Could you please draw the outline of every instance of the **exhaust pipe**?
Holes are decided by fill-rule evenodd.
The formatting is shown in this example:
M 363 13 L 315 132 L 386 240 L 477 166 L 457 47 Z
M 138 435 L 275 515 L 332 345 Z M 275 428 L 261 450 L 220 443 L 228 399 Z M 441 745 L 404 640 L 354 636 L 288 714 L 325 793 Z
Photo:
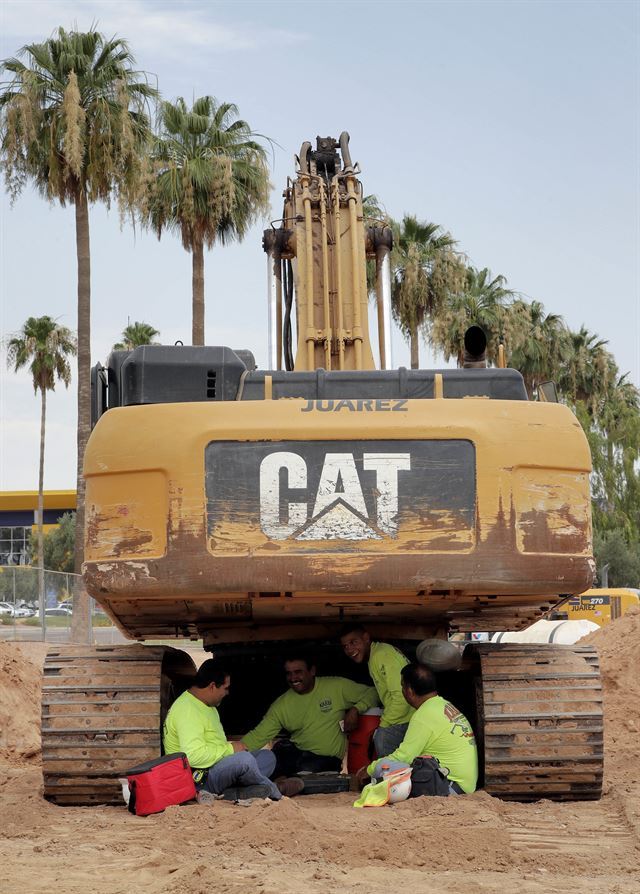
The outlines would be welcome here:
M 464 337 L 463 368 L 487 368 L 486 354 L 487 339 L 483 330 L 478 326 L 475 325 L 468 328 Z

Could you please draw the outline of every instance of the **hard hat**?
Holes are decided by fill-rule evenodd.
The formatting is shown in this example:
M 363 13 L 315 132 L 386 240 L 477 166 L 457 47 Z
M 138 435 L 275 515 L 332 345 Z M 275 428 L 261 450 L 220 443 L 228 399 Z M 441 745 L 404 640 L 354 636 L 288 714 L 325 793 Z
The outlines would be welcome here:
M 395 803 L 406 800 L 409 796 L 411 791 L 411 767 L 405 769 L 392 771 L 383 778 L 388 783 L 389 787 L 388 803 Z
M 363 788 L 359 798 L 355 801 L 353 806 L 358 808 L 369 807 L 381 807 L 387 804 L 391 804 L 408 799 L 411 789 L 411 767 L 405 764 L 400 766 L 396 763 L 393 768 L 388 765 L 381 767 L 375 778 Z
M 395 803 L 408 799 L 411 789 L 411 766 L 404 764 L 400 764 L 397 762 L 390 762 L 390 765 L 384 764 L 379 768 L 379 773 L 383 781 L 388 784 L 388 803 Z
M 436 638 L 430 638 L 420 642 L 416 648 L 416 655 L 418 662 L 422 663 L 435 673 L 446 671 L 455 671 L 460 667 L 461 661 L 461 655 L 460 651 L 456 645 L 445 640 Z

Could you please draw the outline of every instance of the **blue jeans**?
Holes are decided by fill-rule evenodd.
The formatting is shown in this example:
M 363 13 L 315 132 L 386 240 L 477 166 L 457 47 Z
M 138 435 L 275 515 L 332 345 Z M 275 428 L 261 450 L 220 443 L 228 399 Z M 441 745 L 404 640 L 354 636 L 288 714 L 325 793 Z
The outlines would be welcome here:
M 276 758 L 270 750 L 261 749 L 252 752 L 240 751 L 221 759 L 209 769 L 203 788 L 215 794 L 221 794 L 225 789 L 235 786 L 263 785 L 268 787 L 270 791 L 269 796 L 272 800 L 279 800 L 282 796 L 278 788 L 268 777 L 273 774 L 276 763 Z
M 408 723 L 403 724 L 398 724 L 387 727 L 378 727 L 373 734 L 373 741 L 377 757 L 384 757 L 390 754 L 397 749 L 403 740 L 408 727 Z
M 300 750 L 291 740 L 284 739 L 275 743 L 273 747 L 273 753 L 276 759 L 276 777 L 281 776 L 290 777 L 302 772 L 312 773 L 339 772 L 342 764 L 341 758 L 317 754 L 308 750 Z
M 385 767 L 386 771 L 394 773 L 393 772 L 403 769 L 407 769 L 411 766 L 405 762 L 395 761 L 390 761 L 379 759 L 376 762 L 372 776 L 373 779 L 381 780 L 384 776 L 382 768 Z

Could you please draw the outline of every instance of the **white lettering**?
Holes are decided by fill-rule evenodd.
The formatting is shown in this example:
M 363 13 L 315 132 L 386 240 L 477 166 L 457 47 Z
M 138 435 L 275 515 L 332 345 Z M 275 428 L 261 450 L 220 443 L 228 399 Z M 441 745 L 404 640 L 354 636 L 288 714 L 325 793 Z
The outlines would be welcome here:
M 265 456 L 260 467 L 260 521 L 263 532 L 269 537 L 275 540 L 285 540 L 307 521 L 307 503 L 287 503 L 287 520 L 283 523 L 280 517 L 280 469 L 286 469 L 288 474 L 288 488 L 305 488 L 307 484 L 307 469 L 304 459 L 296 453 L 281 451 Z
M 410 454 L 406 453 L 380 454 L 365 453 L 363 457 L 363 469 L 368 470 L 375 470 L 377 480 L 377 525 L 380 530 L 389 535 L 397 535 L 398 527 L 397 519 L 398 507 L 398 471 L 408 471 L 411 467 Z
M 340 498 L 361 514 L 367 518 L 367 511 L 353 455 L 348 453 L 335 453 L 326 455 L 321 475 L 313 513 L 313 517 L 317 516 L 322 510 Z M 343 491 L 338 491 L 338 477 L 342 481 Z

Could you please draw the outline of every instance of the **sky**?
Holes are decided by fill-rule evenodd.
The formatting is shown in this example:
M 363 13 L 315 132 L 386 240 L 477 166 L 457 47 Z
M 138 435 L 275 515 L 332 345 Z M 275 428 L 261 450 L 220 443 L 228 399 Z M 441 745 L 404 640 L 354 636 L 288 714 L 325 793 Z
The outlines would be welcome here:
M 126 37 L 137 62 L 169 100 L 210 95 L 235 104 L 254 130 L 274 139 L 271 219 L 280 217 L 286 177 L 294 175 L 294 155 L 305 140 L 350 131 L 352 157 L 360 163 L 365 194 L 375 193 L 392 218 L 411 213 L 449 229 L 473 265 L 506 276 L 510 287 L 562 316 L 573 330 L 583 325 L 606 341 L 620 369 L 640 386 L 640 2 L 511 2 L 356 2 L 214 2 L 133 0 L 102 2 L 0 0 L 0 59 L 11 57 L 25 44 L 45 40 L 58 25 L 87 31 L 93 23 L 106 35 Z M 175 236 L 156 237 L 120 221 L 118 212 L 96 205 L 90 211 L 92 280 L 92 362 L 103 361 L 129 321 L 143 320 L 158 328 L 163 343 L 191 340 L 191 259 Z M 27 187 L 12 206 L 0 181 L 0 336 L 3 346 L 30 316 L 50 315 L 75 330 L 77 277 L 73 207 L 51 206 Z M 206 343 L 253 349 L 260 367 L 267 362 L 266 258 L 260 244 L 266 221 L 256 225 L 241 244 L 213 249 L 205 255 Z M 0 490 L 37 489 L 40 407 L 28 374 L 8 371 L 4 346 L 0 351 Z M 61 383 L 48 398 L 45 489 L 75 488 L 76 375 L 68 392 Z M 394 366 L 409 365 L 408 349 L 397 331 L 392 342 Z M 423 345 L 423 365 L 435 362 Z

